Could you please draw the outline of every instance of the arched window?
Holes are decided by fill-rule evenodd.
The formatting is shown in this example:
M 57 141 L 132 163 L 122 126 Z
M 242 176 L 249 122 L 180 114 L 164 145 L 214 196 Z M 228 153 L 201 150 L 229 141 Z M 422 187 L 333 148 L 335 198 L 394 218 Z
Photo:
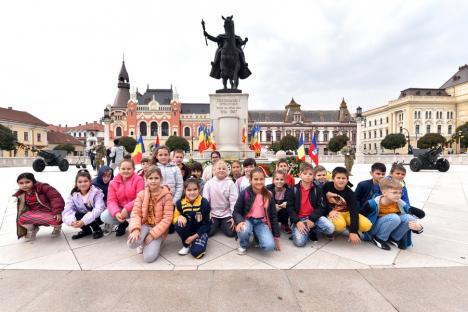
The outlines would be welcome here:
M 162 132 L 162 136 L 169 136 L 169 125 L 166 121 L 162 122 L 161 126 Z
M 139 126 L 140 135 L 145 136 L 147 136 L 147 126 L 146 122 L 141 122 Z
M 184 136 L 186 137 L 190 137 L 191 135 L 191 131 L 190 127 L 185 127 L 184 130 Z
M 268 142 L 272 141 L 272 132 L 269 130 L 267 130 L 266 133 L 266 141 Z
M 281 139 L 281 132 L 282 131 L 278 130 L 276 132 L 276 141 L 280 141 Z
M 153 135 L 153 137 L 157 135 L 158 129 L 158 124 L 155 122 L 151 122 L 150 127 L 150 133 L 152 137 Z
M 117 137 L 121 137 L 122 135 L 122 129 L 121 127 L 117 127 L 115 130 L 115 134 Z

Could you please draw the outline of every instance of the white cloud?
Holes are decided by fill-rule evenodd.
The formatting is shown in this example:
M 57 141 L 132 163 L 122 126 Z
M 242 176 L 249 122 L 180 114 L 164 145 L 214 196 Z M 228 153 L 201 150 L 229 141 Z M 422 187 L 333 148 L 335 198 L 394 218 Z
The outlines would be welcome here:
M 267 2 L 253 1 L 83 1 L 79 2 L 59 1 L 16 1 L 0 7 L 0 27 L 3 36 L 0 54 L 0 106 L 29 111 L 46 122 L 75 124 L 99 119 L 105 105 L 113 102 L 117 89 L 117 78 L 123 51 L 132 86 L 144 90 L 148 82 L 151 87 L 165 88 L 173 84 L 179 92 L 183 102 L 207 102 L 209 93 L 219 88 L 222 84 L 208 76 L 215 49 L 214 43 L 205 46 L 200 21 L 204 17 L 208 33 L 215 35 L 223 31 L 221 15 L 234 15 L 237 35 L 250 37 L 245 52 L 253 76 L 240 82 L 240 88 L 250 94 L 251 109 L 282 108 L 293 96 L 308 109 L 335 109 L 344 96 L 352 110 L 359 105 L 365 108 L 379 106 L 398 96 L 400 90 L 409 87 L 439 87 L 456 71 L 459 65 L 468 62 L 466 55 L 468 22 L 464 14 L 468 5 L 460 0 L 447 3 L 429 1 L 271 1 Z

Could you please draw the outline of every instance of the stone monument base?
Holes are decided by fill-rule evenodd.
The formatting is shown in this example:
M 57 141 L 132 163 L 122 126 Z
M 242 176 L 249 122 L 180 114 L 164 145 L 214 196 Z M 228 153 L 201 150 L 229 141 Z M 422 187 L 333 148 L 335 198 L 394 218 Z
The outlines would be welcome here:
M 242 159 L 256 154 L 249 149 L 247 144 L 242 142 L 243 132 L 247 137 L 248 129 L 248 94 L 244 93 L 216 93 L 209 95 L 210 99 L 210 118 L 214 128 L 214 138 L 216 142 L 217 149 L 225 159 Z

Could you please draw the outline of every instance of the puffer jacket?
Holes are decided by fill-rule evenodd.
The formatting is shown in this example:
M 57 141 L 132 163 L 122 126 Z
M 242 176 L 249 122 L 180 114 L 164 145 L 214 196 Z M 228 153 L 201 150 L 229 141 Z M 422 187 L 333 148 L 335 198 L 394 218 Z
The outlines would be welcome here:
M 151 236 L 155 239 L 162 237 L 163 239 L 167 236 L 170 224 L 172 223 L 174 208 L 171 194 L 169 190 L 166 186 L 162 186 L 160 192 L 153 201 L 155 202 L 154 213 L 155 224 L 150 232 Z M 131 233 L 136 230 L 141 231 L 141 226 L 147 222 L 149 210 L 149 206 L 151 198 L 151 194 L 147 186 L 145 189 L 139 192 L 135 200 L 130 222 L 129 231 Z
M 162 164 L 158 162 L 157 165 L 160 169 L 162 174 L 162 185 L 166 185 L 169 187 L 172 194 L 172 198 L 174 205 L 177 201 L 181 199 L 182 195 L 183 187 L 183 180 L 182 175 L 180 170 L 175 163 Z
M 139 176 L 134 172 L 131 177 L 124 182 L 121 175 L 119 174 L 109 183 L 107 203 L 107 208 L 112 217 L 113 217 L 124 208 L 129 214 L 132 210 L 134 205 L 134 201 L 138 193 L 139 192 L 144 189 L 144 182 L 143 178 Z
M 105 203 L 103 199 L 104 195 L 102 191 L 97 186 L 91 185 L 88 196 L 88 203 L 83 202 L 82 196 L 80 196 L 80 192 L 75 192 L 69 196 L 65 205 L 65 208 L 62 214 L 62 219 L 64 223 L 70 226 L 76 219 L 75 214 L 76 212 L 85 213 L 85 214 L 81 220 L 87 225 L 93 222 L 97 218 L 98 218 L 105 209 Z M 92 211 L 87 209 L 86 204 L 92 208 Z

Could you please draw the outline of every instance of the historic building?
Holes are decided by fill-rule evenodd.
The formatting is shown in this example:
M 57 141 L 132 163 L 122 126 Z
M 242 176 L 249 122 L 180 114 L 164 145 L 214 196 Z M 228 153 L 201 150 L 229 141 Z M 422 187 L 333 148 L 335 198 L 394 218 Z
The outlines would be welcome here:
M 312 139 L 312 134 L 315 134 L 320 154 L 328 154 L 327 145 L 329 140 L 337 135 L 345 135 L 350 139 L 352 147 L 355 145 L 356 135 L 356 123 L 348 110 L 346 101 L 343 98 L 338 110 L 302 110 L 301 106 L 292 98 L 289 104 L 286 105 L 284 110 L 249 110 L 249 129 L 256 123 L 261 127 L 260 138 L 262 146 L 270 146 L 274 142 L 280 141 L 283 136 L 292 135 L 299 139 L 301 132 L 304 136 L 305 149 L 308 149 Z
M 358 150 L 365 154 L 377 154 L 394 152 L 383 149 L 380 144 L 385 135 L 391 133 L 402 133 L 409 138 L 409 143 L 416 149 L 418 138 L 427 133 L 438 133 L 450 139 L 454 133 L 456 128 L 468 121 L 468 65 L 464 65 L 445 83 L 439 88 L 409 88 L 401 91 L 398 99 L 392 100 L 383 106 L 363 112 L 361 122 L 358 126 L 358 131 L 361 135 Z M 407 153 L 408 146 L 396 151 L 402 153 Z
M 164 144 L 168 137 L 172 135 L 182 136 L 191 141 L 196 140 L 198 125 L 205 123 L 209 123 L 209 104 L 203 104 L 180 103 L 177 93 L 172 87 L 168 89 L 152 89 L 148 86 L 144 93 L 141 93 L 137 90 L 131 94 L 130 87 L 129 76 L 123 61 L 118 78 L 118 89 L 116 97 L 113 104 L 107 106 L 104 119 L 105 125 L 108 129 L 110 140 L 123 136 L 130 136 L 136 138 L 141 134 L 146 147 L 150 148 L 155 144 L 157 136 L 159 136 L 160 144 Z
M 94 145 L 99 142 L 104 141 L 104 126 L 102 123 L 98 123 L 96 120 L 91 123 L 80 124 L 77 126 L 69 126 L 67 125 L 63 126 L 60 124 L 57 126 L 53 125 L 49 125 L 47 129 L 58 132 L 65 133 L 75 138 L 85 145 L 87 146 Z
M 154 145 L 157 135 L 163 145 L 169 136 L 176 135 L 186 138 L 192 145 L 197 150 L 197 129 L 201 124 L 210 125 L 210 105 L 206 103 L 180 103 L 177 92 L 172 87 L 168 89 L 152 89 L 148 86 L 143 94 L 137 90 L 130 92 L 129 74 L 123 61 L 118 78 L 118 90 L 113 104 L 107 106 L 103 120 L 107 129 L 109 141 L 106 145 L 112 145 L 111 140 L 123 136 L 138 138 L 141 133 L 146 147 L 150 148 Z M 326 146 L 329 139 L 338 134 L 345 134 L 350 138 L 354 146 L 356 135 L 356 124 L 348 110 L 344 98 L 337 110 L 302 110 L 300 105 L 293 100 L 286 106 L 284 110 L 268 111 L 255 110 L 249 111 L 249 130 L 256 121 L 261 128 L 261 142 L 263 146 L 271 146 L 272 141 L 280 140 L 283 136 L 290 134 L 299 137 L 300 133 L 304 133 L 306 148 L 310 145 L 312 131 L 316 133 L 318 145 L 321 153 L 327 153 Z
M 29 148 L 33 147 L 39 149 L 46 148 L 48 144 L 47 133 L 47 124 L 41 120 L 27 112 L 14 110 L 12 107 L 4 108 L 0 107 L 0 124 L 12 130 L 13 133 L 16 137 L 18 142 Z M 22 149 L 19 149 L 11 151 L 4 151 L 0 150 L 0 157 L 30 157 L 35 156 L 35 153 Z

